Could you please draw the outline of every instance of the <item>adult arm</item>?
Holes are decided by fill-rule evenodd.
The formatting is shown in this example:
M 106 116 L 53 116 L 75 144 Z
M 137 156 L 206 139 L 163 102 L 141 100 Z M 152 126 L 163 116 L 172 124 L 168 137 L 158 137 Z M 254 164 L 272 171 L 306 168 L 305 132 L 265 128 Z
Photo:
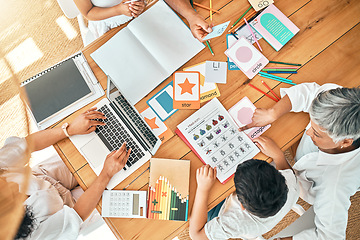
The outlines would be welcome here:
M 205 21 L 204 17 L 195 11 L 191 5 L 189 0 L 165 0 L 173 9 L 185 18 L 188 22 L 192 33 L 194 37 L 198 39 L 200 41 L 204 41 L 202 40 L 208 33 L 212 32 L 212 25 L 211 25 Z
M 78 116 L 67 128 L 68 135 L 87 134 L 95 131 L 97 125 L 105 125 L 105 123 L 97 121 L 93 119 L 105 119 L 104 114 L 95 110 L 97 108 L 92 108 Z M 31 152 L 40 150 L 50 146 L 67 137 L 61 127 L 55 127 L 57 128 L 48 129 L 33 133 L 26 137 L 26 140 L 31 148 L 30 150 Z
M 124 167 L 132 149 L 126 150 L 126 144 L 124 143 L 121 148 L 116 151 L 111 152 L 107 157 L 104 164 L 104 167 L 100 174 L 87 190 L 83 193 L 74 206 L 74 209 L 82 219 L 84 221 L 91 213 L 94 210 L 102 195 L 102 194 L 113 175 L 119 171 Z
M 98 7 L 93 5 L 91 1 L 92 0 L 74 0 L 75 3 L 81 13 L 86 19 L 94 21 L 107 19 L 108 18 L 120 15 L 123 15 L 136 17 L 144 10 L 145 6 L 145 5 L 144 1 L 140 0 L 135 2 L 131 2 L 130 4 L 125 4 L 126 0 L 117 5 L 110 7 Z
M 209 193 L 213 185 L 216 180 L 216 168 L 212 169 L 209 165 L 205 165 L 198 169 L 196 173 L 197 185 L 197 189 L 193 207 L 190 219 L 189 228 L 189 232 L 191 239 L 198 240 L 196 239 L 202 240 L 206 240 L 208 239 L 206 235 L 204 227 L 207 221 L 207 208 Z

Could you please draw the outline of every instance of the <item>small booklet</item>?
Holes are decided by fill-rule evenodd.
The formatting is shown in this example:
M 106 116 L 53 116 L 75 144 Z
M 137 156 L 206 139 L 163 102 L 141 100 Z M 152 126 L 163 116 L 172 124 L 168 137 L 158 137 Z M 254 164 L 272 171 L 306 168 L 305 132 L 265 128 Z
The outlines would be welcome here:
M 299 32 L 299 28 L 288 18 L 273 4 L 271 4 L 258 16 L 254 20 L 253 26 L 258 33 L 277 51 L 279 51 L 295 34 Z
M 158 158 L 152 158 L 150 161 L 150 171 L 148 207 L 148 213 L 147 218 L 152 219 L 169 220 L 186 221 L 188 220 L 189 196 L 190 163 L 190 160 L 160 159 Z
M 178 135 L 200 159 L 204 164 L 208 164 L 212 167 L 217 167 L 217 177 L 221 183 L 226 183 L 235 172 L 238 164 L 246 160 L 253 158 L 260 151 L 251 140 L 244 132 L 239 132 L 236 123 L 217 98 L 214 98 L 201 108 L 177 126 L 177 130 L 175 131 Z

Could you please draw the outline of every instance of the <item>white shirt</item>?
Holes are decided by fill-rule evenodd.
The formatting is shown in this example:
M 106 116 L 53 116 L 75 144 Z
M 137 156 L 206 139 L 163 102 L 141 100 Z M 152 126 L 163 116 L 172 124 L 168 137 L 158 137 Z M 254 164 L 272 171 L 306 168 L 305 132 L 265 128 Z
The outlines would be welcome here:
M 26 192 L 29 196 L 24 203 L 32 207 L 36 221 L 37 226 L 30 236 L 30 239 L 48 240 L 53 239 L 62 239 L 66 240 L 77 239 L 80 230 L 80 226 L 83 222 L 75 210 L 65 205 L 56 188 L 42 178 L 38 178 L 33 175 L 30 175 L 29 182 L 29 186 Z M 6 140 L 4 145 L 0 150 L 0 168 L 6 170 L 2 177 L 5 177 L 8 182 L 16 182 L 21 188 L 23 184 L 24 178 L 23 170 L 26 163 L 25 151 L 27 147 L 26 140 L 18 137 L 11 137 Z
M 232 238 L 253 239 L 269 231 L 278 224 L 289 211 L 296 202 L 299 196 L 298 192 L 297 183 L 294 173 L 289 169 L 280 171 L 285 178 L 288 189 L 287 199 L 286 202 L 279 212 L 273 216 L 266 218 L 262 218 L 255 216 L 247 211 L 241 209 L 240 203 L 235 192 L 225 199 L 226 200 L 221 208 L 217 217 L 206 223 L 204 229 L 209 240 L 219 240 Z
M 335 239 L 345 239 L 348 216 L 348 210 L 351 204 L 350 200 L 350 196 L 354 195 L 360 186 L 360 148 L 354 150 L 350 152 L 339 154 L 330 154 L 320 151 L 313 143 L 310 137 L 304 134 L 297 150 L 297 153 L 295 158 L 296 162 L 293 168 L 295 170 L 300 186 L 300 196 L 306 201 L 314 205 L 316 228 L 306 230 L 294 236 L 293 240 L 320 239 L 328 240 Z M 287 89 L 281 89 L 280 92 L 282 97 L 286 95 L 290 98 L 293 112 L 308 112 L 313 99 L 322 91 L 341 87 L 335 84 L 325 84 L 321 86 L 315 83 L 304 83 Z
M 88 27 L 89 29 L 93 34 L 96 39 L 111 29 L 119 26 L 127 22 L 133 18 L 125 15 L 119 15 L 107 19 L 96 21 L 88 21 Z M 108 8 L 108 7 L 112 7 L 121 3 L 123 1 L 121 0 L 91 0 L 92 4 L 97 7 Z

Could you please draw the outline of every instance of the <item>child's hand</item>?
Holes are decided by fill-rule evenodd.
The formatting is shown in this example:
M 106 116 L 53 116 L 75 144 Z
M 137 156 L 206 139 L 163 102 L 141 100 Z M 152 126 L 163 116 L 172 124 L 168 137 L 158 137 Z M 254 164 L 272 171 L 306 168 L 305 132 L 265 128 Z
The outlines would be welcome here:
M 139 1 L 132 2 L 129 4 L 129 8 L 131 12 L 131 15 L 135 18 L 137 17 L 144 11 L 145 7 L 145 2 L 143 0 L 139 0 Z
M 271 157 L 275 162 L 286 159 L 285 158 L 284 154 L 282 151 L 272 139 L 265 137 L 261 136 L 253 140 L 256 145 L 258 146 L 262 153 L 263 153 L 269 157 Z
M 209 192 L 216 180 L 216 168 L 211 168 L 210 165 L 205 165 L 198 169 L 197 168 L 196 175 L 197 183 L 198 187 L 198 191 L 202 191 Z

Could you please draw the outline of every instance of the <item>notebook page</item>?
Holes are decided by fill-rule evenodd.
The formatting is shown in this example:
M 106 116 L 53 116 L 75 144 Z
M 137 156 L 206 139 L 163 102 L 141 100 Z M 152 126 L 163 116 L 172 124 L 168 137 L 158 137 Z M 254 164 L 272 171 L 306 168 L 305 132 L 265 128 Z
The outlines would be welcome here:
M 149 93 L 149 89 L 155 88 L 159 83 L 165 79 L 166 73 L 153 57 L 147 50 L 127 28 L 124 28 L 93 53 L 90 55 L 99 66 L 103 70 L 105 74 L 110 76 L 128 100 L 133 104 L 137 103 L 142 98 Z M 146 81 L 146 84 L 141 84 L 139 83 Z
M 166 71 L 168 77 L 176 70 L 193 57 L 204 48 L 204 45 L 194 38 L 190 30 L 171 8 L 163 1 L 159 0 L 156 4 L 142 14 L 136 19 L 131 22 L 128 27 L 139 40 L 162 66 Z

